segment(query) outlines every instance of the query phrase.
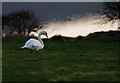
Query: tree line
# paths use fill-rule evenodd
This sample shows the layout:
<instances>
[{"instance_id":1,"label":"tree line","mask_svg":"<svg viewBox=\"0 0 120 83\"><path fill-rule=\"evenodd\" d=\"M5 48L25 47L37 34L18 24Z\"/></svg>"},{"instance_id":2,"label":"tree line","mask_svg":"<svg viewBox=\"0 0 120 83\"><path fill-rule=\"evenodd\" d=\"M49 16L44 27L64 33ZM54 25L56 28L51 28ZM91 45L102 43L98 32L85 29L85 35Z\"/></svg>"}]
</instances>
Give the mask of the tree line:
<instances>
[{"instance_id":1,"label":"tree line","mask_svg":"<svg viewBox=\"0 0 120 83\"><path fill-rule=\"evenodd\" d=\"M10 28L8 29L12 32L11 33L17 32L17 34L23 35L27 35L25 34L29 35L31 31L34 31L34 29L40 27L38 28L43 28L38 26L41 25L42 25L39 20L35 15L33 11L25 10L21 10L23 11L20 11L16 12L18 11L14 12L10 13L11 14L3 15L2 18L2 29L6 28L4 27L6 26Z\"/></svg>"}]
</instances>

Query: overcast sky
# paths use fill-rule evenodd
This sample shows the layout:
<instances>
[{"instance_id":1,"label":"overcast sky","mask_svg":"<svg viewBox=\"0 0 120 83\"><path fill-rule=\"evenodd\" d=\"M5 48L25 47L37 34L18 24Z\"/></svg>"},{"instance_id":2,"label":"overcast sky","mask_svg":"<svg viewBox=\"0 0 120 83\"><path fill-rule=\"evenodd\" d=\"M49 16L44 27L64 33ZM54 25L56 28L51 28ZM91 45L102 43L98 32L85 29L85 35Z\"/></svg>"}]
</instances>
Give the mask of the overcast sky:
<instances>
[{"instance_id":1,"label":"overcast sky","mask_svg":"<svg viewBox=\"0 0 120 83\"><path fill-rule=\"evenodd\" d=\"M45 19L54 19L52 18L56 19L54 18L61 19L71 17L79 15L83 16L85 15L97 13L95 12L101 9L102 9L103 5L103 3L101 2L70 2L72 3L68 2L3 2L2 4L3 14L12 13L10 12L22 10L24 9L27 10L31 10L35 12L36 16L42 19L44 18Z\"/></svg>"}]
</instances>

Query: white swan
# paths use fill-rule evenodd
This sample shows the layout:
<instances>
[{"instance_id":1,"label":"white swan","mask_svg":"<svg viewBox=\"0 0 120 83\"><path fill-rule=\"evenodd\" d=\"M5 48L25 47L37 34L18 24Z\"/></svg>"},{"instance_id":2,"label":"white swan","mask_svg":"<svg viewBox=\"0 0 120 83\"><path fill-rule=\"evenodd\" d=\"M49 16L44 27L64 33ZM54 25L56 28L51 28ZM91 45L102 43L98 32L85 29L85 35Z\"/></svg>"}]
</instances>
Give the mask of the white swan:
<instances>
[{"instance_id":1,"label":"white swan","mask_svg":"<svg viewBox=\"0 0 120 83\"><path fill-rule=\"evenodd\" d=\"M48 37L46 32L44 31L43 31L38 34L38 39L39 40L35 39L32 38L27 41L24 46L21 47L21 49L25 49L23 48L27 49L26 48L28 49L37 51L44 48L44 43L41 38L41 35L44 35Z\"/></svg>"}]
</instances>

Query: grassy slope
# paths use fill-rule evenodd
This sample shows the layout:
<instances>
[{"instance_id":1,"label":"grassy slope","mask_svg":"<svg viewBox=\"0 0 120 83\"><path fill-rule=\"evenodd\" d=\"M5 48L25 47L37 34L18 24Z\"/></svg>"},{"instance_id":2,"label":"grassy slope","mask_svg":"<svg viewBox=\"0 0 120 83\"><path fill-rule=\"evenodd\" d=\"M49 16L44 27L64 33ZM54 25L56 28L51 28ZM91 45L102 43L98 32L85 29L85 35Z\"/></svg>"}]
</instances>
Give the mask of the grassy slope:
<instances>
[{"instance_id":1,"label":"grassy slope","mask_svg":"<svg viewBox=\"0 0 120 83\"><path fill-rule=\"evenodd\" d=\"M66 81L72 80L87 81L117 81L118 79L118 55L120 55L118 48L120 46L119 41L104 41L102 40L100 41L88 38L88 39L79 40L75 39L68 39L64 41L58 41L48 40L44 40L45 44L45 46L44 50L40 51L37 53L35 52L31 53L30 54L28 50L21 50L20 47L24 44L25 40L21 40L17 39L8 41L3 41L3 64L3 81L21 81L19 80L26 81L38 81L42 80L59 81L63 80Z\"/></svg>"}]
</instances>

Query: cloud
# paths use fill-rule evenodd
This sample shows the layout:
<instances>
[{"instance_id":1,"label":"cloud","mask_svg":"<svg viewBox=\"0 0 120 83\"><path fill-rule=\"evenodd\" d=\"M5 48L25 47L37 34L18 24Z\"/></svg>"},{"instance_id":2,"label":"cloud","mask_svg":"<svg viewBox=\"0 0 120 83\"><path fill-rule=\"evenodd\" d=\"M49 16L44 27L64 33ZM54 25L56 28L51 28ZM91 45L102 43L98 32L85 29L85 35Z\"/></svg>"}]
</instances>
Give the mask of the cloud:
<instances>
[{"instance_id":1,"label":"cloud","mask_svg":"<svg viewBox=\"0 0 120 83\"><path fill-rule=\"evenodd\" d=\"M117 29L118 26L117 23L113 24L110 23L102 25L98 24L94 24L96 23L96 19L95 19L97 16L98 15L94 16L90 15L85 17L79 18L73 18L75 19L68 21L70 20L66 21L62 21L50 22L47 24L45 29L43 30L46 30L48 33L49 37L51 37L55 35L59 35L71 37L76 37L80 35L83 36L89 35L87 34L100 31L118 30Z\"/></svg>"}]
</instances>

